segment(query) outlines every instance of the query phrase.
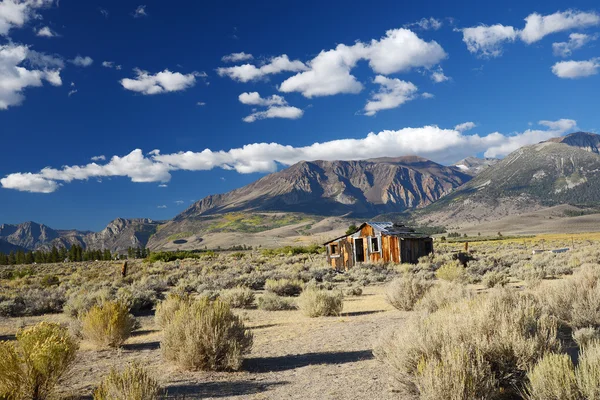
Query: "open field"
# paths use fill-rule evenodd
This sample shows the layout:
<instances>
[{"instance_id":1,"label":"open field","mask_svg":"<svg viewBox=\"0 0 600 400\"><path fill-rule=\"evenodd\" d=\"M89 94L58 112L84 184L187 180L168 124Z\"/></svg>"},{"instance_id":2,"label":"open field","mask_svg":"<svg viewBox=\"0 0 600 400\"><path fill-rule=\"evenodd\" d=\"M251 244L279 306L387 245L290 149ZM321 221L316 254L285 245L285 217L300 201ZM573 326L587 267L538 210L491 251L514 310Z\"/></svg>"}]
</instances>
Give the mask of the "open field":
<instances>
[{"instance_id":1,"label":"open field","mask_svg":"<svg viewBox=\"0 0 600 400\"><path fill-rule=\"evenodd\" d=\"M119 262L72 263L1 267L0 338L13 344L18 331L45 321L63 325L77 338L79 349L72 365L56 386L55 394L62 398L81 399L92 398L92 392L113 367L120 370L136 361L165 389L168 398L341 399L429 399L455 389L469 394L453 398L497 398L497 392L505 393L504 398L520 398L532 378L529 373L548 354L567 354L577 361L583 335L600 338L600 283L600 233L542 235L532 238L470 243L470 260L465 268L452 259L463 243L437 243L435 256L423 258L417 265L393 265L365 264L346 273L335 273L325 265L323 255L247 252L208 254L197 259L150 263L130 260L127 277L121 277ZM190 369L166 359L164 323L155 318L155 307L172 293L197 299L218 297L233 304L237 287L253 294L249 301L232 308L254 340L238 370L223 371ZM117 349L100 346L88 337L82 326L93 305L113 301L126 305L138 321L131 335ZM261 300L281 290L296 290L293 285L306 292L310 286L328 294L344 292L343 309L332 316L307 317L303 308L273 311L263 308ZM447 353L475 358L466 364L480 366L477 378L481 386L472 387L452 380L462 367L457 358L445 358ZM441 349L421 354L418 369L411 367L410 356L434 347L445 336ZM532 249L571 247L567 253L531 255ZM491 324L495 327L483 346L477 339ZM280 301L302 306L301 297L275 297ZM443 370L454 371L450 376L433 374L435 365L446 365ZM509 375L493 375L498 367ZM492 364L506 357L506 364ZM465 337L459 332L463 329L471 333ZM461 352L446 347L457 345Z\"/></svg>"}]
</instances>

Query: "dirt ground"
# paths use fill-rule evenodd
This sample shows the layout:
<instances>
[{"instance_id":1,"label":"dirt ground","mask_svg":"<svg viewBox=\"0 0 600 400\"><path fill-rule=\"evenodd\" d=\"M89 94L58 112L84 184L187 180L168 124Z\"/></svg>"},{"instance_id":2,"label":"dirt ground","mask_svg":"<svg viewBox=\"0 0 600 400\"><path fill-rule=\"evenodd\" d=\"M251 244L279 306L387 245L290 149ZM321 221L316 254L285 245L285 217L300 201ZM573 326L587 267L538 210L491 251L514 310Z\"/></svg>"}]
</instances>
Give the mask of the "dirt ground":
<instances>
[{"instance_id":1,"label":"dirt ground","mask_svg":"<svg viewBox=\"0 0 600 400\"><path fill-rule=\"evenodd\" d=\"M179 370L162 359L160 347L161 333L150 315L139 317L141 326L120 350L97 350L82 342L75 366L66 379L61 383L60 392L62 396L77 399L91 398L92 389L112 367L121 368L131 361L139 361L148 368L167 390L169 399L397 399L400 394L393 391L388 371L372 355L373 344L383 331L401 326L408 314L395 310L385 302L382 287L367 287L361 297L345 297L343 314L338 317L307 318L298 311L283 311L239 310L240 314L254 334L254 345L240 372L191 372ZM0 340L12 339L17 327L36 323L43 319L65 322L69 319L63 315L5 320L0 324Z\"/></svg>"}]
</instances>

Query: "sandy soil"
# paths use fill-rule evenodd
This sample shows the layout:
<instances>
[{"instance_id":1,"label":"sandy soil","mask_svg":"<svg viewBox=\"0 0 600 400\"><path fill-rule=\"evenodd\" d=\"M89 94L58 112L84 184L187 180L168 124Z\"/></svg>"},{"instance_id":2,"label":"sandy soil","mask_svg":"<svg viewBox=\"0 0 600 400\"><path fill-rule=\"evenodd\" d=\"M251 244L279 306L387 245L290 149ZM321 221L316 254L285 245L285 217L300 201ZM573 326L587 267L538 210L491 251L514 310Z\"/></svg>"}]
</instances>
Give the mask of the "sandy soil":
<instances>
[{"instance_id":1,"label":"sandy soil","mask_svg":"<svg viewBox=\"0 0 600 400\"><path fill-rule=\"evenodd\" d=\"M361 297L346 297L343 314L338 317L306 318L298 311L269 312L257 310L240 310L239 313L254 333L254 345L240 372L196 372L182 371L162 360L160 348L161 333L154 323L151 315L139 317L142 326L120 350L96 350L83 341L74 368L61 385L60 393L64 396L80 399L91 398L90 394L97 382L113 367L120 368L134 360L142 362L160 381L168 391L168 398L203 399L385 399L398 398L399 394L392 391L388 372L372 355L373 344L383 331L401 326L407 314L395 310L385 302L381 287L369 287ZM25 318L18 320L4 320L0 325L0 335L10 340L18 325L29 325L44 319L67 321L67 316L56 315L48 317Z\"/></svg>"}]
</instances>

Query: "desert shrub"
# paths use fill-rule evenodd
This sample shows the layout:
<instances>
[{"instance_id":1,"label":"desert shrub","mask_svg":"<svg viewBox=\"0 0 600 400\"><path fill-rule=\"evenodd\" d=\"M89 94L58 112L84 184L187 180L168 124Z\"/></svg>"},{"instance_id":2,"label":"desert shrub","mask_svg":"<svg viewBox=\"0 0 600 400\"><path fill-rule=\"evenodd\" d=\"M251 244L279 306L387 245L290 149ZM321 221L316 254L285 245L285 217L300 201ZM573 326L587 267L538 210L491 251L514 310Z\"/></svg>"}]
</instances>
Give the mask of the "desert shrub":
<instances>
[{"instance_id":1,"label":"desert shrub","mask_svg":"<svg viewBox=\"0 0 600 400\"><path fill-rule=\"evenodd\" d=\"M147 371L139 364L133 363L126 368L121 373L113 368L100 384L94 391L93 396L94 400L157 400L161 398L162 391L157 381L149 375Z\"/></svg>"},{"instance_id":2,"label":"desert shrub","mask_svg":"<svg viewBox=\"0 0 600 400\"><path fill-rule=\"evenodd\" d=\"M551 313L557 316L564 323L575 329L583 327L600 327L600 270L596 268L582 268L575 274L561 281L541 287L538 292L538 296L546 302Z\"/></svg>"},{"instance_id":3,"label":"desert shrub","mask_svg":"<svg viewBox=\"0 0 600 400\"><path fill-rule=\"evenodd\" d=\"M126 305L130 311L135 312L152 309L157 302L163 291L166 290L166 284L155 279L144 279L140 282L135 282L131 285L120 287L116 293L116 300Z\"/></svg>"},{"instance_id":4,"label":"desert shrub","mask_svg":"<svg viewBox=\"0 0 600 400\"><path fill-rule=\"evenodd\" d=\"M201 298L192 302L183 302L175 313L172 319L164 328L164 335L161 347L165 359L178 363L182 368L197 370L236 370L240 368L244 354L250 351L254 337L245 327L241 319L232 312L228 303L219 300L211 301L206 298Z\"/></svg>"},{"instance_id":5,"label":"desert shrub","mask_svg":"<svg viewBox=\"0 0 600 400\"><path fill-rule=\"evenodd\" d=\"M41 279L40 284L43 287L49 287L58 286L60 283L60 279L55 275L46 275Z\"/></svg>"},{"instance_id":6,"label":"desert shrub","mask_svg":"<svg viewBox=\"0 0 600 400\"><path fill-rule=\"evenodd\" d=\"M277 280L271 279L267 279L264 286L266 291L272 292L280 296L297 296L302 292L304 285L301 280L281 279Z\"/></svg>"},{"instance_id":7,"label":"desert shrub","mask_svg":"<svg viewBox=\"0 0 600 400\"><path fill-rule=\"evenodd\" d=\"M350 296L361 296L363 292L362 288L358 287L359 286L355 286L347 289L346 288L345 295Z\"/></svg>"},{"instance_id":8,"label":"desert shrub","mask_svg":"<svg viewBox=\"0 0 600 400\"><path fill-rule=\"evenodd\" d=\"M544 356L527 375L529 382L527 385L527 398L531 400L575 400L579 399L575 370L570 358L567 354L553 354L551 353Z\"/></svg>"},{"instance_id":9,"label":"desert shrub","mask_svg":"<svg viewBox=\"0 0 600 400\"><path fill-rule=\"evenodd\" d=\"M558 350L557 320L544 313L542 306L533 296L496 289L474 301L466 299L447 306L427 315L416 315L400 328L382 337L374 350L375 356L389 366L400 386L411 394L422 395L421 391L435 379L435 369L428 372L428 368L438 367L439 379L450 380L446 384L439 382L440 387L453 390L440 398L460 399L473 398L489 399L497 397L501 393L516 396L523 387L527 371L546 353ZM470 390L480 390L476 393L470 392L469 397L463 397L460 378L444 375L443 365L452 365L452 355L456 366L465 365L461 360L472 360L478 368L490 371L485 381L473 369L462 369L465 379L473 383ZM444 359L443 354L451 359Z\"/></svg>"},{"instance_id":10,"label":"desert shrub","mask_svg":"<svg viewBox=\"0 0 600 400\"><path fill-rule=\"evenodd\" d=\"M509 277L506 273L494 271L490 271L484 275L482 283L488 288L492 288L496 286L504 286L510 281Z\"/></svg>"},{"instance_id":11,"label":"desert shrub","mask_svg":"<svg viewBox=\"0 0 600 400\"><path fill-rule=\"evenodd\" d=\"M588 327L586 328L582 328L574 330L572 334L573 338L580 348L585 348L590 344L600 339L600 332L592 327Z\"/></svg>"},{"instance_id":12,"label":"desert shrub","mask_svg":"<svg viewBox=\"0 0 600 400\"><path fill-rule=\"evenodd\" d=\"M165 300L161 302L156 306L155 319L156 324L163 329L172 320L176 313L180 308L189 306L191 299L188 295L170 294Z\"/></svg>"},{"instance_id":13,"label":"desert shrub","mask_svg":"<svg viewBox=\"0 0 600 400\"><path fill-rule=\"evenodd\" d=\"M431 287L433 284L429 281L410 274L406 274L390 282L386 289L386 298L388 302L398 310L407 311L411 311L415 305L425 294Z\"/></svg>"},{"instance_id":14,"label":"desert shrub","mask_svg":"<svg viewBox=\"0 0 600 400\"><path fill-rule=\"evenodd\" d=\"M340 314L343 308L343 294L337 290L336 292L321 290L309 285L298 298L298 307L305 315L310 317L329 316L335 316Z\"/></svg>"},{"instance_id":15,"label":"desert shrub","mask_svg":"<svg viewBox=\"0 0 600 400\"><path fill-rule=\"evenodd\" d=\"M578 387L583 399L600 399L600 343L596 342L584 348L580 354L579 361L576 371L576 376Z\"/></svg>"},{"instance_id":16,"label":"desert shrub","mask_svg":"<svg viewBox=\"0 0 600 400\"><path fill-rule=\"evenodd\" d=\"M97 305L114 298L109 288L103 288L95 290L88 288L83 288L70 293L64 306L64 312L69 315L76 318L86 313L95 305Z\"/></svg>"},{"instance_id":17,"label":"desert shrub","mask_svg":"<svg viewBox=\"0 0 600 400\"><path fill-rule=\"evenodd\" d=\"M435 273L436 277L443 280L449 281L466 282L468 279L468 275L464 267L457 261L454 261L443 264Z\"/></svg>"},{"instance_id":18,"label":"desert shrub","mask_svg":"<svg viewBox=\"0 0 600 400\"><path fill-rule=\"evenodd\" d=\"M49 398L58 380L67 372L74 360L77 349L77 343L69 334L66 329L56 324L43 322L19 332L14 343L0 342L0 399L28 399L41 400Z\"/></svg>"},{"instance_id":19,"label":"desert shrub","mask_svg":"<svg viewBox=\"0 0 600 400\"><path fill-rule=\"evenodd\" d=\"M439 283L431 287L416 304L415 308L421 310L426 310L429 312L434 312L449 305L466 299L470 299L474 297L474 293L463 284L451 282L450 283L440 282Z\"/></svg>"},{"instance_id":20,"label":"desert shrub","mask_svg":"<svg viewBox=\"0 0 600 400\"><path fill-rule=\"evenodd\" d=\"M84 338L101 347L111 347L116 348L120 347L131 334L136 322L134 317L130 314L127 306L121 303L112 301L108 301L100 305L93 306L82 318L82 333Z\"/></svg>"},{"instance_id":21,"label":"desert shrub","mask_svg":"<svg viewBox=\"0 0 600 400\"><path fill-rule=\"evenodd\" d=\"M234 308L251 308L254 304L255 296L252 290L246 287L240 286L236 288L223 290L220 294L220 299L230 304Z\"/></svg>"},{"instance_id":22,"label":"desert shrub","mask_svg":"<svg viewBox=\"0 0 600 400\"><path fill-rule=\"evenodd\" d=\"M288 298L282 297L270 292L266 292L263 296L259 297L257 301L259 309L267 311L272 311L289 310L296 309L296 306L292 300Z\"/></svg>"},{"instance_id":23,"label":"desert shrub","mask_svg":"<svg viewBox=\"0 0 600 400\"><path fill-rule=\"evenodd\" d=\"M48 288L44 289L34 288L19 290L15 293L14 297L6 299L0 302L0 316L12 317L40 315L50 313L58 313L62 312L65 301L65 297L64 290L56 288Z\"/></svg>"},{"instance_id":24,"label":"desert shrub","mask_svg":"<svg viewBox=\"0 0 600 400\"><path fill-rule=\"evenodd\" d=\"M467 400L481 398L482 394L493 392L496 384L490 365L477 350L471 351L467 348L443 346L438 360L425 360L418 366L420 370L420 378L416 384L420 399L429 400L447 399L456 400Z\"/></svg>"}]
</instances>

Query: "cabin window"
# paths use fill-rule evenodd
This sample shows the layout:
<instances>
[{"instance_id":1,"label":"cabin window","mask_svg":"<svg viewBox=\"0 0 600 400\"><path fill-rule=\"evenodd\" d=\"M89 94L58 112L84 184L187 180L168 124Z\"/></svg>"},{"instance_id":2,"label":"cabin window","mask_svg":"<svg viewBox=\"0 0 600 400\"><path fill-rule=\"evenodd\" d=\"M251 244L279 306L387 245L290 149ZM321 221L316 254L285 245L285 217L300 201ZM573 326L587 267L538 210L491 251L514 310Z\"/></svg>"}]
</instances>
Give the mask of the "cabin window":
<instances>
[{"instance_id":1,"label":"cabin window","mask_svg":"<svg viewBox=\"0 0 600 400\"><path fill-rule=\"evenodd\" d=\"M339 253L339 245L337 244L330 244L330 255L338 255Z\"/></svg>"},{"instance_id":2,"label":"cabin window","mask_svg":"<svg viewBox=\"0 0 600 400\"><path fill-rule=\"evenodd\" d=\"M380 252L380 247L379 238L377 237L372 237L370 238L371 252L374 253Z\"/></svg>"}]
</instances>

